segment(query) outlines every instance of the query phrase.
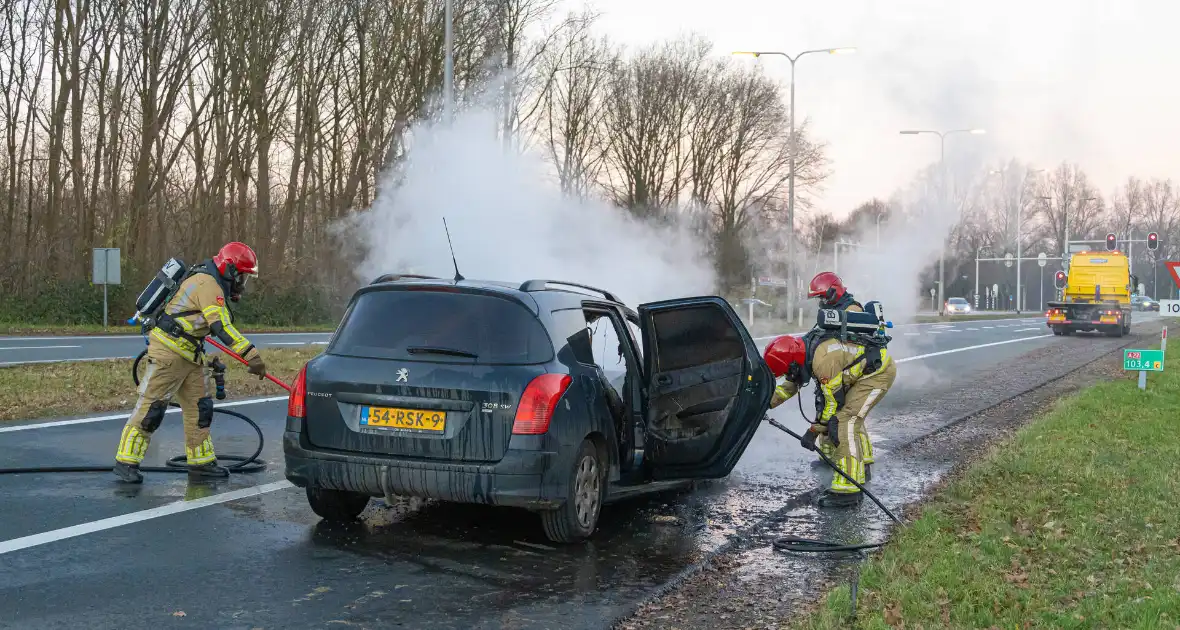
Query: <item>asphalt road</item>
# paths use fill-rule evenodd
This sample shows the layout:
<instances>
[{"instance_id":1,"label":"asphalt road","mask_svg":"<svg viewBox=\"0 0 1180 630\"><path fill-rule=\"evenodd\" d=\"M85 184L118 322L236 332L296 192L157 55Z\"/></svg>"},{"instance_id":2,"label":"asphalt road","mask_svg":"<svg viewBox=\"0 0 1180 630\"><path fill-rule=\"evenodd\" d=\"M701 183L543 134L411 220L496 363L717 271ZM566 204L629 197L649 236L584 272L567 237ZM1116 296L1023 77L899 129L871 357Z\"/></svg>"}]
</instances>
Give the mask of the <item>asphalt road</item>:
<instances>
[{"instance_id":1,"label":"asphalt road","mask_svg":"<svg viewBox=\"0 0 1180 630\"><path fill-rule=\"evenodd\" d=\"M282 481L281 433L286 409L281 400L236 405L261 424L268 438L263 457L272 464L264 473L237 476L219 484L188 484L185 474L151 474L142 487L118 487L106 474L39 474L0 476L0 611L0 628L149 628L191 626L230 628L408 627L421 628L599 628L690 565L825 480L811 465L813 457L767 424L763 426L732 476L691 491L660 494L607 507L591 542L561 548L546 542L536 516L514 510L403 500L391 505L375 500L358 525L325 526L310 511L301 492ZM879 458L886 461L891 447L937 429L954 419L1051 378L1070 365L1116 347L1120 340L1083 336L1053 337L1039 319L898 328L891 350L899 359L899 381L869 419ZM0 425L0 466L73 465L111 461L123 417L114 416ZM218 417L213 429L219 453L248 453L254 440L237 419ZM183 449L178 416L170 414L152 444L147 463L158 463ZM794 405L785 405L773 415L798 429L805 424ZM888 488L908 480L891 479L887 463L873 484Z\"/></svg>"},{"instance_id":2,"label":"asphalt road","mask_svg":"<svg viewBox=\"0 0 1180 630\"><path fill-rule=\"evenodd\" d=\"M32 363L41 363L106 359L133 358L145 348L144 337L137 335L120 335L116 336L59 336L37 337L0 337L0 367ZM246 335L259 347L280 347L314 345L326 345L331 333L258 333Z\"/></svg>"}]
</instances>

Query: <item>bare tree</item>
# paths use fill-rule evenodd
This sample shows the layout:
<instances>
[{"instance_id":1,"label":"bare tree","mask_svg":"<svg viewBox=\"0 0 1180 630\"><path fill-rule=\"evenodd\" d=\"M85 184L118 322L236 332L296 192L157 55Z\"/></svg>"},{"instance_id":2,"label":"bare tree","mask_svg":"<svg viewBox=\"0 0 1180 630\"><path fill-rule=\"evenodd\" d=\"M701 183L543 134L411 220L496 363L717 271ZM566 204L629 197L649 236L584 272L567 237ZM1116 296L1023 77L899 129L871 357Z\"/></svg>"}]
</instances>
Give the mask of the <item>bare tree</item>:
<instances>
[{"instance_id":1,"label":"bare tree","mask_svg":"<svg viewBox=\"0 0 1180 630\"><path fill-rule=\"evenodd\" d=\"M1037 185L1037 197L1039 202L1036 208L1037 215L1043 222L1043 229L1058 251L1066 251L1067 228L1069 240L1084 240L1093 235L1094 230L1102 224L1105 207L1104 202L1095 188L1090 184L1086 175L1077 165L1064 163Z\"/></svg>"}]
</instances>

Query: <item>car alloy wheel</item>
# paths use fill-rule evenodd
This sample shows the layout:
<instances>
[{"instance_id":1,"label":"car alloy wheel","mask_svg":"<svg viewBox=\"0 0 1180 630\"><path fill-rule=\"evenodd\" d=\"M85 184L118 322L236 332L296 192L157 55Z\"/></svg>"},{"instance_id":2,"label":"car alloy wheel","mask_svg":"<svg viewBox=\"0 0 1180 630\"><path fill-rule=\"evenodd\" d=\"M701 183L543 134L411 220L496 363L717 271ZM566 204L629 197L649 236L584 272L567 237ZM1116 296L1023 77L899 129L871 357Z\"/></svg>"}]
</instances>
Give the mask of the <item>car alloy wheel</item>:
<instances>
[{"instance_id":1,"label":"car alloy wheel","mask_svg":"<svg viewBox=\"0 0 1180 630\"><path fill-rule=\"evenodd\" d=\"M596 457L588 455L583 457L579 463L575 479L574 496L575 508L579 524L584 528L589 528L595 521L600 504L601 486L601 475Z\"/></svg>"}]
</instances>

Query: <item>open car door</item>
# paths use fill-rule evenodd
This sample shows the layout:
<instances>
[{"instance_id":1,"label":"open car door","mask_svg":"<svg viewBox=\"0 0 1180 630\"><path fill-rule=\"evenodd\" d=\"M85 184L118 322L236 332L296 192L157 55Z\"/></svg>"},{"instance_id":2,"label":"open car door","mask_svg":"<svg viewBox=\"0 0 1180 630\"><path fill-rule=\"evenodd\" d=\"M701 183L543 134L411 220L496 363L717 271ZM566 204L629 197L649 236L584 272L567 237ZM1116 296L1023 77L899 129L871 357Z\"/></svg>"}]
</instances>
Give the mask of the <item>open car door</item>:
<instances>
[{"instance_id":1,"label":"open car door","mask_svg":"<svg viewBox=\"0 0 1180 630\"><path fill-rule=\"evenodd\" d=\"M638 309L643 339L646 388L645 418L646 422L645 461L652 479L721 478L730 473L748 445L769 406L775 381L751 336L727 301L713 296L678 299L640 305Z\"/></svg>"}]
</instances>

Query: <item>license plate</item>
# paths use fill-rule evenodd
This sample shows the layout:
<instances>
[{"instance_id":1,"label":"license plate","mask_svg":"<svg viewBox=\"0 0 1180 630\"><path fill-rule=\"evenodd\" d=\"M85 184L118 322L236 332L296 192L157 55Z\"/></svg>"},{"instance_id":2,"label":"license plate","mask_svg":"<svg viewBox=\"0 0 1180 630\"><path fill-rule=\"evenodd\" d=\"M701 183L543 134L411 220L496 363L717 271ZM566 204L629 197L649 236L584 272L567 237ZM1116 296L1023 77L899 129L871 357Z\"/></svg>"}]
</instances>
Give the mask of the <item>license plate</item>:
<instances>
[{"instance_id":1,"label":"license plate","mask_svg":"<svg viewBox=\"0 0 1180 630\"><path fill-rule=\"evenodd\" d=\"M1053 315L1049 317L1049 321L1063 321L1066 319L1064 315Z\"/></svg>"},{"instance_id":2,"label":"license plate","mask_svg":"<svg viewBox=\"0 0 1180 630\"><path fill-rule=\"evenodd\" d=\"M441 432L445 430L446 411L377 407L366 407L361 408L360 426L365 427L373 427L418 430L434 432Z\"/></svg>"},{"instance_id":3,"label":"license plate","mask_svg":"<svg viewBox=\"0 0 1180 630\"><path fill-rule=\"evenodd\" d=\"M1102 316L1100 319L1100 323L1117 323L1119 318L1111 316Z\"/></svg>"}]
</instances>

